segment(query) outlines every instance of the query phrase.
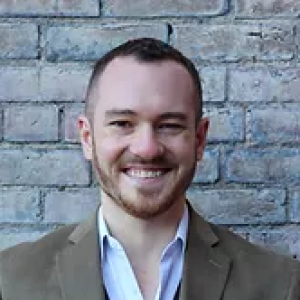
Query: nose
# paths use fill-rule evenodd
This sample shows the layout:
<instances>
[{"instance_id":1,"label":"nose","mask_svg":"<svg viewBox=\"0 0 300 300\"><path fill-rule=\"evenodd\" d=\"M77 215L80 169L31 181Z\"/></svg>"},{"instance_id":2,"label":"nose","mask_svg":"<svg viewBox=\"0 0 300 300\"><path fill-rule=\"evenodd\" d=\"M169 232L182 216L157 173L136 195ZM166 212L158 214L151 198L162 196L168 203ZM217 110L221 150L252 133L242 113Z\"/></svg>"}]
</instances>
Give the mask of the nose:
<instances>
[{"instance_id":1,"label":"nose","mask_svg":"<svg viewBox=\"0 0 300 300\"><path fill-rule=\"evenodd\" d=\"M164 147L160 140L157 137L153 128L147 126L144 127L139 129L135 134L131 142L130 147L130 152L135 155L140 157L141 158L149 160L156 158L162 155L164 150Z\"/></svg>"}]
</instances>

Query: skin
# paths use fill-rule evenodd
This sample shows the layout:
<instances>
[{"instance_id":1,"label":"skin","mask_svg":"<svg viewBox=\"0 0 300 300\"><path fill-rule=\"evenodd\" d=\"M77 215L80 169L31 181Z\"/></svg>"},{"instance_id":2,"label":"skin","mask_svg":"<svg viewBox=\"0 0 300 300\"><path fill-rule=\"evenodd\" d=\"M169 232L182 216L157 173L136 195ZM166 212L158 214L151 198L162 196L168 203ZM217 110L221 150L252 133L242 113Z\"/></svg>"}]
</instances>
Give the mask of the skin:
<instances>
[{"instance_id":1,"label":"skin","mask_svg":"<svg viewBox=\"0 0 300 300\"><path fill-rule=\"evenodd\" d=\"M167 61L151 63L139 62L133 57L120 57L115 59L108 65L91 95L97 99L94 116L93 126L84 115L78 119L81 140L85 157L93 163L102 191L101 197L104 217L112 234L118 239L125 249L145 298L153 298L158 284L157 280L158 276L160 255L165 247L173 238L183 213L186 190L192 181L197 161L202 159L209 122L205 117L196 124L195 101L198 101L198 96L189 73L180 65L172 61ZM147 254L147 262L144 261Z\"/></svg>"}]
</instances>

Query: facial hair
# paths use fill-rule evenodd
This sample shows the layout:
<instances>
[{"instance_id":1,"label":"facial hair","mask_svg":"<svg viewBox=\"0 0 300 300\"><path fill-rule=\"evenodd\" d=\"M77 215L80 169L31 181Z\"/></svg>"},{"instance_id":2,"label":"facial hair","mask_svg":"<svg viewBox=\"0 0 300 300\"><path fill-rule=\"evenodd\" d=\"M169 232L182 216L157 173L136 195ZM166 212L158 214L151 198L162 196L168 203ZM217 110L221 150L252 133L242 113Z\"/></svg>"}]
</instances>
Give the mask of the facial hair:
<instances>
[{"instance_id":1,"label":"facial hair","mask_svg":"<svg viewBox=\"0 0 300 300\"><path fill-rule=\"evenodd\" d=\"M160 190L157 194L150 192L147 196L147 191L142 191L143 198L147 197L147 201L136 201L124 197L119 187L113 180L101 165L100 161L97 154L95 142L93 138L93 157L92 162L93 168L96 173L101 189L108 197L112 201L126 212L131 215L137 218L148 220L162 214L168 210L178 201L179 195L184 195L186 190L191 182L195 171L196 163L189 169L187 171L185 175L177 185L171 187L171 191L166 194L163 201L155 201L160 195ZM162 155L149 160L136 156L126 151L122 156L118 162L120 166L124 166L132 164L137 164L145 167L154 165L173 170L177 165L174 159L166 155Z\"/></svg>"}]
</instances>

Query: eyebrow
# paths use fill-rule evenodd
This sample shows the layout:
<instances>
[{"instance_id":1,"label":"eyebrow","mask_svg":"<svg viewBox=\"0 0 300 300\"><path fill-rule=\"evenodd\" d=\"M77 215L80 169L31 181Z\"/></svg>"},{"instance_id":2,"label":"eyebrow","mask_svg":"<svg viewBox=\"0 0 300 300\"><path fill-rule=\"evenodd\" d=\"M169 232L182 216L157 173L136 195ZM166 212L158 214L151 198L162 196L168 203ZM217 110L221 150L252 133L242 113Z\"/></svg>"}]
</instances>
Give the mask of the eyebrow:
<instances>
[{"instance_id":1,"label":"eyebrow","mask_svg":"<svg viewBox=\"0 0 300 300\"><path fill-rule=\"evenodd\" d=\"M128 109L112 109L105 112L105 114L106 117L111 117L122 116L123 114L123 116L127 115L125 116L131 115L135 115L137 114L133 111Z\"/></svg>"},{"instance_id":2,"label":"eyebrow","mask_svg":"<svg viewBox=\"0 0 300 300\"><path fill-rule=\"evenodd\" d=\"M134 111L129 109L112 109L105 112L105 116L108 118L120 116L135 116L138 114ZM159 114L159 119L162 120L173 119L177 119L183 121L187 121L188 118L186 114L179 112L167 112L160 115Z\"/></svg>"},{"instance_id":3,"label":"eyebrow","mask_svg":"<svg viewBox=\"0 0 300 300\"><path fill-rule=\"evenodd\" d=\"M186 114L179 112L169 112L165 113L164 112L161 116L160 114L160 118L161 120L170 119L178 119L182 121L187 121L187 119L188 119Z\"/></svg>"}]
</instances>

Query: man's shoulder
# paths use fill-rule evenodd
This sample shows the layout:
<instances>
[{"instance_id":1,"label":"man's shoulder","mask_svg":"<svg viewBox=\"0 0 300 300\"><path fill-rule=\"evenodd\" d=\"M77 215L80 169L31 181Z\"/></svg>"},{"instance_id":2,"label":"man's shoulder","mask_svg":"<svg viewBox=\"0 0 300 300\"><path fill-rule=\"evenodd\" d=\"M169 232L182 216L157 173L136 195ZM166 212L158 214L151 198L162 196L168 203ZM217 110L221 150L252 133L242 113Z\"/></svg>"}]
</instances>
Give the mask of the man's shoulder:
<instances>
[{"instance_id":1,"label":"man's shoulder","mask_svg":"<svg viewBox=\"0 0 300 300\"><path fill-rule=\"evenodd\" d=\"M249 261L253 263L255 262L274 263L274 262L283 263L292 261L296 261L289 256L277 253L273 250L262 245L258 245L253 243L249 241L245 238L232 231L226 227L213 224L209 224L218 237L219 241L218 242L220 248L231 257L238 260L248 258L245 262Z\"/></svg>"},{"instance_id":2,"label":"man's shoulder","mask_svg":"<svg viewBox=\"0 0 300 300\"><path fill-rule=\"evenodd\" d=\"M193 257L189 257L192 264L191 268L196 272L201 269L202 265L195 266L195 262L201 262L206 261L213 262L214 266L222 267L223 271L227 270L226 289L224 293L224 299L239 299L243 295L244 299L299 299L300 291L300 263L296 260L290 257L276 253L270 250L252 243L223 226L212 224L205 221L201 216L193 215L195 219L191 222L192 240L192 249ZM199 259L199 255L203 255L205 258ZM208 263L209 269L212 265Z\"/></svg>"},{"instance_id":3,"label":"man's shoulder","mask_svg":"<svg viewBox=\"0 0 300 300\"><path fill-rule=\"evenodd\" d=\"M68 225L64 226L59 229L47 234L39 239L35 241L29 242L24 242L1 251L0 254L1 272L8 267L11 272L15 267L20 269L29 267L28 266L32 267L43 268L53 261L53 257L60 251L66 247L68 243L68 237L74 230L76 226L75 224L73 225Z\"/></svg>"},{"instance_id":4,"label":"man's shoulder","mask_svg":"<svg viewBox=\"0 0 300 300\"><path fill-rule=\"evenodd\" d=\"M257 245L248 241L243 237L233 232L225 226L214 224L205 221L207 228L205 234L211 236L210 242L211 251L217 251L228 257L232 264L234 271L243 273L252 274L255 278L258 271L259 271L266 276L277 276L281 277L283 274L282 270L293 272L296 271L300 274L300 262L290 256L277 253L276 252L261 245ZM204 222L201 216L196 217L201 219L200 224Z\"/></svg>"},{"instance_id":5,"label":"man's shoulder","mask_svg":"<svg viewBox=\"0 0 300 300\"><path fill-rule=\"evenodd\" d=\"M298 287L300 283L300 262L289 255L284 255L276 252L263 246L254 244L248 241L244 238L231 231L226 227L215 225L211 225L219 239L218 246L231 260L232 271L233 277L239 278L240 282L251 282L258 287L265 286L269 286L268 290L277 291L278 295L284 291L290 291L290 293L298 293L299 295Z\"/></svg>"},{"instance_id":6,"label":"man's shoulder","mask_svg":"<svg viewBox=\"0 0 300 300\"><path fill-rule=\"evenodd\" d=\"M241 234L241 235L235 232L228 227L223 225L216 224L210 223L208 222L209 225L218 238L218 242L222 248L223 248L230 252L233 250L235 254L236 253L237 247L242 251L250 252L251 253L255 252L254 253L258 252L263 254L264 253L266 254L272 252L268 250L267 250L262 246L260 246L248 241L245 236Z\"/></svg>"}]
</instances>

